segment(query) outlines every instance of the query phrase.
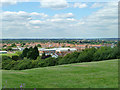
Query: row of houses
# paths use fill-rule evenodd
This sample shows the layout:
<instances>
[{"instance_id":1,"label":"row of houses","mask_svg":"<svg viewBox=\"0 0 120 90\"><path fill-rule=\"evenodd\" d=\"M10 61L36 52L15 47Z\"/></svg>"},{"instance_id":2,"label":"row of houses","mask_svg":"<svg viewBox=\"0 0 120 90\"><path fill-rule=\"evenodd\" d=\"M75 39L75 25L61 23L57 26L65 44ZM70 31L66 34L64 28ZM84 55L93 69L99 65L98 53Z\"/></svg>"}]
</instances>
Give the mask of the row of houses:
<instances>
[{"instance_id":1,"label":"row of houses","mask_svg":"<svg viewBox=\"0 0 120 90\"><path fill-rule=\"evenodd\" d=\"M41 56L44 52L46 55L52 55L53 57L62 56L63 56L69 53L76 51L81 51L87 48L93 48L91 47L99 48L103 46L110 46L112 48L116 45L112 44L100 45L91 45L86 44L82 45L77 45L77 46L73 48L69 47L65 48L66 47L62 48L63 47L55 48L56 47L48 49L44 48L40 48L38 49ZM23 51L25 47L16 46L18 47L14 48L13 46L12 50L15 52L16 51ZM0 53L7 53L7 51L0 51ZM38 44L38 43L37 42L37 44ZM69 43L69 45L70 45L70 44ZM28 46L28 48L29 48L29 47Z\"/></svg>"},{"instance_id":2,"label":"row of houses","mask_svg":"<svg viewBox=\"0 0 120 90\"><path fill-rule=\"evenodd\" d=\"M38 45L39 44L40 44L42 48L48 48L46 47L55 48L64 47L77 48L75 47L80 48L82 48L83 49L90 46L91 48L92 46L96 47L103 46L101 45L97 45L83 44L78 44L74 43L76 44L63 43L59 43L49 42L45 43L35 42L34 43L30 42L32 43L27 43L22 47L31 47L32 46L33 47ZM11 44L7 44L5 43L0 45L2 46L6 45L6 47L13 45ZM15 43L15 44L17 47L21 47L21 44L19 44ZM110 45L110 46L113 44L102 44L105 45ZM4 48L5 48L5 47L4 46Z\"/></svg>"}]
</instances>

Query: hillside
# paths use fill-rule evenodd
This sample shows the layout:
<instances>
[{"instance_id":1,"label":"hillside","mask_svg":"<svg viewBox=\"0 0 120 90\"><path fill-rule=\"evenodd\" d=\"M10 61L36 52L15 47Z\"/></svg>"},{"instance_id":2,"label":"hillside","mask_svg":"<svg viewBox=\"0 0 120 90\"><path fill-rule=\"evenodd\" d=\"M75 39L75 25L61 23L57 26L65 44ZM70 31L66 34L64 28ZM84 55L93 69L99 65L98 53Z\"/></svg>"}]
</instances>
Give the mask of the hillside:
<instances>
[{"instance_id":1,"label":"hillside","mask_svg":"<svg viewBox=\"0 0 120 90\"><path fill-rule=\"evenodd\" d=\"M117 88L118 86L118 60L108 60L104 61L96 62L83 63L79 63L63 65L48 67L31 69L18 71L16 70L3 70L2 78L3 80L3 87L12 88L20 88L21 83L26 88Z\"/></svg>"}]
</instances>

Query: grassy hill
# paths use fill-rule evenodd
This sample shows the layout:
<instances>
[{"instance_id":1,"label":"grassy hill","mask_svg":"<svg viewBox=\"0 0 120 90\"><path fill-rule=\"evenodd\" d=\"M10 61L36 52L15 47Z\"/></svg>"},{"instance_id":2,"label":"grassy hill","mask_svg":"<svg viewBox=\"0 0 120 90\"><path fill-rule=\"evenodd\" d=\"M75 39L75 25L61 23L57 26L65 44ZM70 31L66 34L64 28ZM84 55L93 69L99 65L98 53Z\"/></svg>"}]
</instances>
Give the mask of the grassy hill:
<instances>
[{"instance_id":1,"label":"grassy hill","mask_svg":"<svg viewBox=\"0 0 120 90\"><path fill-rule=\"evenodd\" d=\"M31 69L19 71L15 70L3 70L2 79L3 87L12 88L20 88L20 85L23 84L23 87L28 88L117 88L118 86L118 60L107 60L105 61L95 62L83 63L79 63L64 65L48 67Z\"/></svg>"}]
</instances>

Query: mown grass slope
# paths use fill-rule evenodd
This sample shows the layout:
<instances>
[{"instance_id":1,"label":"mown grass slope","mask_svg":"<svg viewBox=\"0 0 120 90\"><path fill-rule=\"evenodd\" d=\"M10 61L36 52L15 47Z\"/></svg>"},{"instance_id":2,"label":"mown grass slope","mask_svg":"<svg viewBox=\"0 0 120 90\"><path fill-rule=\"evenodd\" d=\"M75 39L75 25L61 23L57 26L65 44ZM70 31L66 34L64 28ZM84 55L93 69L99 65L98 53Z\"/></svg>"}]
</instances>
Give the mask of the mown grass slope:
<instances>
[{"instance_id":1,"label":"mown grass slope","mask_svg":"<svg viewBox=\"0 0 120 90\"><path fill-rule=\"evenodd\" d=\"M19 71L15 70L3 70L2 73L2 86L8 88L20 88L21 83L25 88L117 88L118 86L118 60L107 60L105 61L93 62L81 63L77 63L73 64L63 65L48 67L31 69Z\"/></svg>"}]
</instances>

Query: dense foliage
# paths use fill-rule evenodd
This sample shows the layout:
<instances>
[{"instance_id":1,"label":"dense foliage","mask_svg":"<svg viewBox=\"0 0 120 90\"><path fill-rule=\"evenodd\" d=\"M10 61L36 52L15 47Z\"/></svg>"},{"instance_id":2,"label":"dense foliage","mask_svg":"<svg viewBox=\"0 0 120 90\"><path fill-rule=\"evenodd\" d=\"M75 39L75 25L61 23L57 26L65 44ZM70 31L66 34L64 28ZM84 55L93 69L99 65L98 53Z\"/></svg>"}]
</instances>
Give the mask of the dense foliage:
<instances>
[{"instance_id":1,"label":"dense foliage","mask_svg":"<svg viewBox=\"0 0 120 90\"><path fill-rule=\"evenodd\" d=\"M29 49L27 48L24 49L22 55L21 56L22 58L27 57L29 59L31 59L36 60L39 55L39 52L37 46L33 47L35 48L30 47Z\"/></svg>"},{"instance_id":2,"label":"dense foliage","mask_svg":"<svg viewBox=\"0 0 120 90\"><path fill-rule=\"evenodd\" d=\"M5 69L10 70L8 69L21 70L34 68L43 67L52 66L64 64L78 63L83 62L99 61L103 60L114 59L120 58L120 48L119 46L117 47L112 48L110 47L102 47L98 49L94 48L89 48L88 50L88 48L81 52L76 52L70 53L64 56L65 57L52 58L51 56L47 57L45 57L45 53L44 53L41 58L41 56L39 56L39 53L37 47L32 48L32 47L28 49L24 49L23 53L17 56L13 56L11 57L7 56L3 56L2 59L2 69ZM22 57L24 58L21 58Z\"/></svg>"}]
</instances>

